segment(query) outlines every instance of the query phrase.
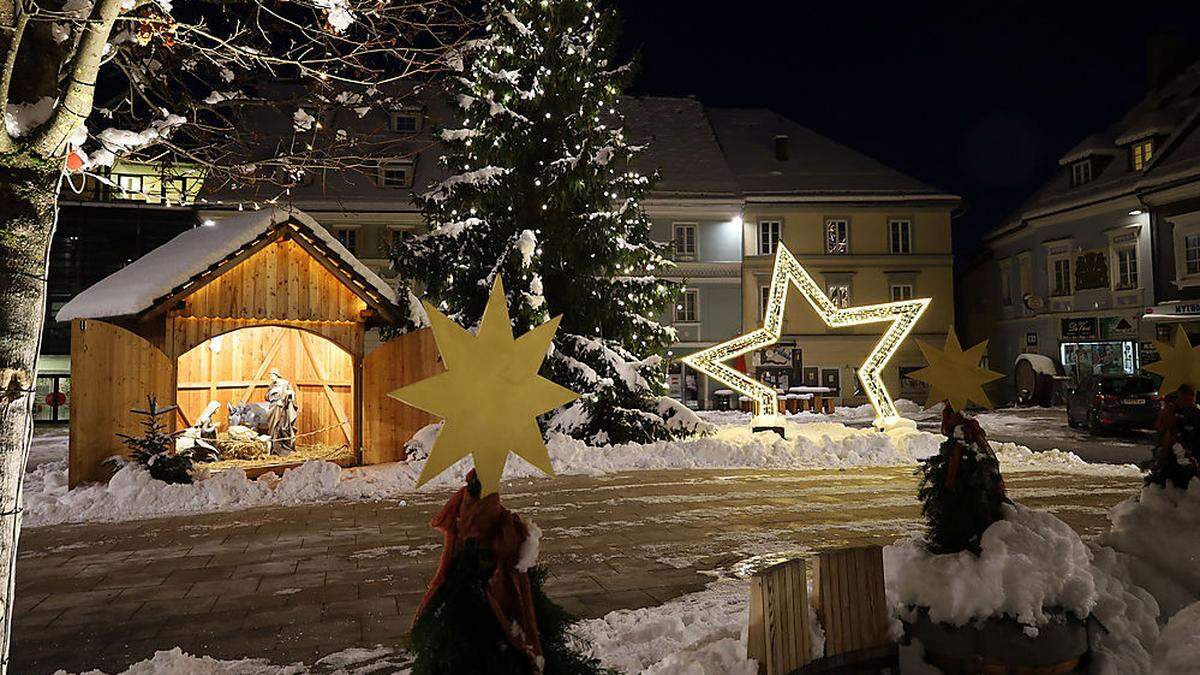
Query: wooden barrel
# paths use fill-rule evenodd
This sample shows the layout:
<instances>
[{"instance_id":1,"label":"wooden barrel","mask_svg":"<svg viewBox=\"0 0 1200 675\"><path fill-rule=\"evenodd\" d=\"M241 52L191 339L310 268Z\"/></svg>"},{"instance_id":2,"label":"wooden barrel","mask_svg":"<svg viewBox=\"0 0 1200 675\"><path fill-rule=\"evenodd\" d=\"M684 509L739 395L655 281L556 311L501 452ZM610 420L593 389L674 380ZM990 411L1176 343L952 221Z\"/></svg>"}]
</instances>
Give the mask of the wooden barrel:
<instances>
[{"instance_id":1,"label":"wooden barrel","mask_svg":"<svg viewBox=\"0 0 1200 675\"><path fill-rule=\"evenodd\" d=\"M1037 635L1032 637L1025 632L1026 627L1013 619L990 619L979 625L954 626L931 621L926 611L920 610L914 622L905 622L906 637L920 641L924 648L925 661L950 675L1005 674L1036 675L1059 675L1078 671L1088 651L1087 623L1070 614L1061 614L1039 628Z\"/></svg>"}]
</instances>

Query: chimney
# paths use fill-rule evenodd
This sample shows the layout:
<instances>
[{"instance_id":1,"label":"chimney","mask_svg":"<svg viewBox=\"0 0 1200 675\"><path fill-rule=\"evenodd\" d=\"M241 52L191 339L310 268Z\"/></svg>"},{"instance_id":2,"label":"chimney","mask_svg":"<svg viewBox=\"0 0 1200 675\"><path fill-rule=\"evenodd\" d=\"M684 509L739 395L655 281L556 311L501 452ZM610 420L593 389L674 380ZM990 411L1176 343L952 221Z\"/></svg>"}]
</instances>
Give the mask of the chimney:
<instances>
[{"instance_id":1,"label":"chimney","mask_svg":"<svg viewBox=\"0 0 1200 675\"><path fill-rule=\"evenodd\" d=\"M789 137L783 134L774 136L774 152L776 160L781 161L787 161L789 158Z\"/></svg>"},{"instance_id":2,"label":"chimney","mask_svg":"<svg viewBox=\"0 0 1200 675\"><path fill-rule=\"evenodd\" d=\"M1177 30L1160 29L1147 40L1147 79L1149 88L1153 90L1167 83L1189 66L1196 59L1197 53L1196 45L1188 40L1184 34Z\"/></svg>"}]
</instances>

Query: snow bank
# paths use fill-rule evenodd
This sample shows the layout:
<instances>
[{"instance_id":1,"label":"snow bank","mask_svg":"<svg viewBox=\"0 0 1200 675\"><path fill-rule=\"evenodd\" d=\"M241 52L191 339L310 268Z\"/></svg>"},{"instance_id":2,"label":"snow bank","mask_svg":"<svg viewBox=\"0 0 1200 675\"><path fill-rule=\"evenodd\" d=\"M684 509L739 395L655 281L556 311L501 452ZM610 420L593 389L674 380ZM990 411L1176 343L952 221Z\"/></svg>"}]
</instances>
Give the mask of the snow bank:
<instances>
[{"instance_id":1,"label":"snow bank","mask_svg":"<svg viewBox=\"0 0 1200 675\"><path fill-rule=\"evenodd\" d=\"M1036 511L1018 505L1005 505L1004 519L987 528L982 539L980 554L935 555L928 552L919 538L905 539L883 549L888 601L897 615L903 616L914 606L926 607L932 620L960 626L989 618L1010 617L1028 626L1032 632L1054 618L1047 610L1065 610L1084 620L1091 614L1104 628L1093 636L1094 672L1111 674L1149 672L1149 648L1158 637L1158 605L1148 592L1130 582L1119 555L1111 549L1087 546L1068 525L1049 513Z\"/></svg>"},{"instance_id":2,"label":"snow bank","mask_svg":"<svg viewBox=\"0 0 1200 675\"><path fill-rule=\"evenodd\" d=\"M746 658L746 631L748 619L748 581L718 581L704 591L683 596L656 607L614 611L599 619L580 621L574 628L576 634L592 646L592 653L599 658L604 666L623 672L663 675L754 675L758 672L756 663Z\"/></svg>"},{"instance_id":3,"label":"snow bank","mask_svg":"<svg viewBox=\"0 0 1200 675\"><path fill-rule=\"evenodd\" d=\"M1194 479L1187 491L1172 487L1147 486L1135 497L1118 504L1110 512L1111 530L1100 537L1100 542L1129 556L1130 573L1136 583L1151 592L1158 601L1164 618L1171 616L1184 607L1200 600L1200 479Z\"/></svg>"},{"instance_id":4,"label":"snow bank","mask_svg":"<svg viewBox=\"0 0 1200 675\"><path fill-rule=\"evenodd\" d=\"M1170 620L1162 632L1153 654L1153 674L1158 675L1186 675L1195 673L1200 662L1200 603L1193 603L1177 613Z\"/></svg>"}]
</instances>

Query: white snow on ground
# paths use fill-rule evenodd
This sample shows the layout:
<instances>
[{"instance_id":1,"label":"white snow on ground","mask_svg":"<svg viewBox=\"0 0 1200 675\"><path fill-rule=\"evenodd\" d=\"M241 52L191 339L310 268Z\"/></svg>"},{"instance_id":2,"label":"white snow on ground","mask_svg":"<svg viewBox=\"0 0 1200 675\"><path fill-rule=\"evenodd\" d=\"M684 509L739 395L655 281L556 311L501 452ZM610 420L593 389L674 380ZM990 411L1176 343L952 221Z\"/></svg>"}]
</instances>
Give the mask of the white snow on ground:
<instances>
[{"instance_id":1,"label":"white snow on ground","mask_svg":"<svg viewBox=\"0 0 1200 675\"><path fill-rule=\"evenodd\" d=\"M1154 675L1186 675L1195 673L1200 662L1200 603L1194 603L1174 615L1163 630L1154 650Z\"/></svg>"},{"instance_id":2,"label":"white snow on ground","mask_svg":"<svg viewBox=\"0 0 1200 675\"><path fill-rule=\"evenodd\" d=\"M424 460L343 469L329 462L309 462L277 477L271 473L250 481L241 470L228 470L189 485L169 485L155 480L135 465L123 468L108 482L68 490L65 435L53 440L47 436L38 452L44 459L26 473L24 526L33 527L68 522L115 521L250 508L258 506L290 505L338 500L396 499L412 494ZM830 421L800 421L792 415L786 421L786 440L770 432L754 433L743 424L721 426L710 436L677 441L595 447L558 434L547 443L554 468L561 475L594 475L635 470L752 468L791 469L909 465L936 452L942 439L938 435L909 428L896 428L883 433ZM1073 454L1056 451L1034 452L1020 445L995 443L995 448L1005 471L1048 470L1095 474L1137 474L1132 467L1088 464ZM459 486L471 465L468 458L431 482L431 490ZM505 478L535 477L541 474L525 461L513 456L505 471Z\"/></svg>"},{"instance_id":3,"label":"white snow on ground","mask_svg":"<svg viewBox=\"0 0 1200 675\"><path fill-rule=\"evenodd\" d=\"M1136 496L1119 504L1110 511L1111 530L1100 537L1100 542L1128 555L1131 577L1157 598L1165 618L1200 600L1200 479L1193 479L1188 491L1170 487L1147 486Z\"/></svg>"}]
</instances>

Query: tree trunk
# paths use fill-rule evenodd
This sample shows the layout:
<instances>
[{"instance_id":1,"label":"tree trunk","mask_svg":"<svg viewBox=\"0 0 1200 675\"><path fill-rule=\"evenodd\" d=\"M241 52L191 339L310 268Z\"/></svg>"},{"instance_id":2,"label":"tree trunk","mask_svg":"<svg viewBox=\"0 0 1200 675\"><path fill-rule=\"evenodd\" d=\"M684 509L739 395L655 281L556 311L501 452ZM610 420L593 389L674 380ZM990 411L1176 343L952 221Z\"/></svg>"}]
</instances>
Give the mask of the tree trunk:
<instances>
[{"instance_id":1,"label":"tree trunk","mask_svg":"<svg viewBox=\"0 0 1200 675\"><path fill-rule=\"evenodd\" d=\"M17 155L0 157L0 576L0 675L7 671L13 612L16 554L21 522L22 489L31 438L36 369L45 312L49 251L57 220L57 195L62 174L59 168L45 161Z\"/></svg>"}]
</instances>

